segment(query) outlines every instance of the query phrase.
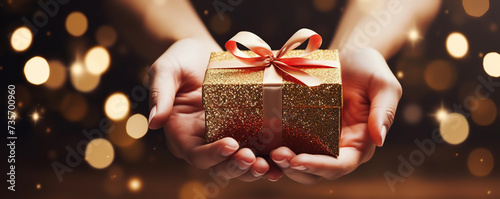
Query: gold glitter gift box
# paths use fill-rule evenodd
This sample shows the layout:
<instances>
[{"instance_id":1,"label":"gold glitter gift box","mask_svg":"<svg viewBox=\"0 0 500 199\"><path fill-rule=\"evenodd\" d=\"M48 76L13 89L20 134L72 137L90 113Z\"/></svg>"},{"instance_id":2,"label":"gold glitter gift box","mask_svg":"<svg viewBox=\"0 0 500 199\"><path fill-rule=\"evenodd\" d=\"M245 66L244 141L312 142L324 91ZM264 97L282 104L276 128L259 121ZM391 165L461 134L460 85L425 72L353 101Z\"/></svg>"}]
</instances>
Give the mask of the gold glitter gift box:
<instances>
[{"instance_id":1,"label":"gold glitter gift box","mask_svg":"<svg viewBox=\"0 0 500 199\"><path fill-rule=\"evenodd\" d=\"M203 96L202 100L205 111L207 141L212 142L227 137L231 137L238 141L241 148L247 147L251 149L259 156L267 156L271 150L277 147L270 144L272 139L279 139L281 144L288 147L296 153L324 154L338 157L341 126L342 94L341 70L340 66L335 68L300 68L304 71L321 80L322 84L316 87L309 87L284 74L282 88L282 124L281 139L263 133L263 80L264 70L248 69L217 69L211 68L207 69L202 87ZM339 61L338 50L317 50L304 57L310 59L322 61ZM226 61L236 59L229 51L211 53L210 62ZM287 53L284 57L298 57L304 50L294 50ZM256 55L249 51L244 51L250 55Z\"/></svg>"}]
</instances>

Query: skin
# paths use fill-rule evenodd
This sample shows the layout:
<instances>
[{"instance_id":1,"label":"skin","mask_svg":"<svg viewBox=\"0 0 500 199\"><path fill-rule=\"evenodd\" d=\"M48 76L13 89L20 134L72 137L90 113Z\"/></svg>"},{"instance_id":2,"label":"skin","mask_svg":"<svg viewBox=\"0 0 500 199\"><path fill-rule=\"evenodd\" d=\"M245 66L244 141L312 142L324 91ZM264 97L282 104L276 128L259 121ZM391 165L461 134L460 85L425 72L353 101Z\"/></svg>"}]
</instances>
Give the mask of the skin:
<instances>
[{"instance_id":1,"label":"skin","mask_svg":"<svg viewBox=\"0 0 500 199\"><path fill-rule=\"evenodd\" d=\"M395 53L407 40L407 33L413 26L422 32L436 13L440 5L439 1L428 0L418 1L401 1L402 12L397 16L392 17L391 23L382 29L380 34L370 38L370 42L360 45L356 41L355 32L356 28L363 28L371 21L377 20L357 0L349 3L330 47L341 51L344 105L339 158L324 155L296 154L287 147L281 147L272 151L268 160L256 156L247 148L241 148L233 138L225 138L212 143L206 143L204 113L201 100L201 85L209 58L210 52L222 50L212 38L187 1L173 1L167 6L146 6L154 2L126 0L120 2L128 6L137 14L143 17L146 24L153 24L146 27L156 38L168 40L173 42L166 52L157 59L150 69L150 102L151 112L149 117L151 129L164 128L167 140L167 145L174 155L201 169L211 169L216 173L228 179L237 178L244 181L253 181L263 178L273 181L278 180L283 174L300 183L311 184L323 178L333 180L349 173L371 158L377 146L382 146L388 130L392 124L398 103L402 93L402 88L388 66L385 60ZM372 5L367 8L377 11L384 8L388 1L374 1L380 6ZM173 17L181 15L186 17Z\"/></svg>"}]
</instances>

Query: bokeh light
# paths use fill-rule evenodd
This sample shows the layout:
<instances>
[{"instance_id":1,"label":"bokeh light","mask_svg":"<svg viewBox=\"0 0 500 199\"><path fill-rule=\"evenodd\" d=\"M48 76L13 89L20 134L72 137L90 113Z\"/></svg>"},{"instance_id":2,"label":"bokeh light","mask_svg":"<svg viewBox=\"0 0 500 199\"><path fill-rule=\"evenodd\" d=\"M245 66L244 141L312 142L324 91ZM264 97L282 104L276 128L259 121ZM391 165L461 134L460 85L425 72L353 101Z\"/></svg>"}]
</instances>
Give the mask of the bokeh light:
<instances>
[{"instance_id":1,"label":"bokeh light","mask_svg":"<svg viewBox=\"0 0 500 199\"><path fill-rule=\"evenodd\" d=\"M315 9L320 12L327 12L332 11L336 4L337 4L337 0L314 0L313 3Z\"/></svg>"},{"instance_id":2,"label":"bokeh light","mask_svg":"<svg viewBox=\"0 0 500 199\"><path fill-rule=\"evenodd\" d=\"M410 124L414 124L418 123L421 119L422 115L422 111L419 105L418 105L414 103L410 103L412 104L408 104L403 110L403 115L405 119L406 122Z\"/></svg>"},{"instance_id":3,"label":"bokeh light","mask_svg":"<svg viewBox=\"0 0 500 199\"><path fill-rule=\"evenodd\" d=\"M500 54L495 52L490 52L485 55L483 59L483 67L486 73L491 76L494 77L500 77Z\"/></svg>"},{"instance_id":4,"label":"bokeh light","mask_svg":"<svg viewBox=\"0 0 500 199\"><path fill-rule=\"evenodd\" d=\"M98 86L100 81L100 77L99 75L95 75L87 71L83 65L79 62L75 62L70 68L70 72L71 82L75 89L76 89L81 92L85 92L86 93L92 91Z\"/></svg>"},{"instance_id":5,"label":"bokeh light","mask_svg":"<svg viewBox=\"0 0 500 199\"><path fill-rule=\"evenodd\" d=\"M450 144L456 145L461 143L467 139L469 132L469 126L468 122L465 117L461 114L457 113L449 113L444 117L440 123L440 133L443 140Z\"/></svg>"},{"instance_id":6,"label":"bokeh light","mask_svg":"<svg viewBox=\"0 0 500 199\"><path fill-rule=\"evenodd\" d=\"M133 138L138 139L142 137L147 133L148 129L148 119L144 116L141 114L135 114L128 118L126 125L126 130L128 135Z\"/></svg>"},{"instance_id":7,"label":"bokeh light","mask_svg":"<svg viewBox=\"0 0 500 199\"><path fill-rule=\"evenodd\" d=\"M98 46L89 50L86 54L84 59L85 63L85 66L88 72L93 74L96 75L100 75L105 72L108 68L110 63L110 56L106 48L99 46Z\"/></svg>"},{"instance_id":8,"label":"bokeh light","mask_svg":"<svg viewBox=\"0 0 500 199\"><path fill-rule=\"evenodd\" d=\"M412 42L416 42L420 37L418 30L414 28L415 29L411 29L408 33L408 39Z\"/></svg>"},{"instance_id":9,"label":"bokeh light","mask_svg":"<svg viewBox=\"0 0 500 199\"><path fill-rule=\"evenodd\" d=\"M461 58L465 56L468 50L468 42L466 38L463 34L456 32L452 32L454 33L449 34L446 40L446 47L448 52L452 57L457 58Z\"/></svg>"},{"instance_id":10,"label":"bokeh light","mask_svg":"<svg viewBox=\"0 0 500 199\"><path fill-rule=\"evenodd\" d=\"M468 15L475 17L480 17L486 13L488 11L489 7L489 0L462 0L462 4L465 11Z\"/></svg>"},{"instance_id":11,"label":"bokeh light","mask_svg":"<svg viewBox=\"0 0 500 199\"><path fill-rule=\"evenodd\" d=\"M50 70L48 62L42 57L38 56L35 56L26 62L24 69L24 73L26 78L29 82L33 84L38 85L45 83L48 79L50 74Z\"/></svg>"},{"instance_id":12,"label":"bokeh light","mask_svg":"<svg viewBox=\"0 0 500 199\"><path fill-rule=\"evenodd\" d=\"M192 199L194 198L205 199L208 198L204 195L205 191L204 186L201 182L197 181L189 181L182 185L182 186L179 191L179 199Z\"/></svg>"},{"instance_id":13,"label":"bokeh light","mask_svg":"<svg viewBox=\"0 0 500 199\"><path fill-rule=\"evenodd\" d=\"M12 33L11 40L10 40L12 48L16 51L19 52L26 51L24 50L28 49L32 42L33 37L32 33L30 29L26 27L19 27Z\"/></svg>"},{"instance_id":14,"label":"bokeh light","mask_svg":"<svg viewBox=\"0 0 500 199\"><path fill-rule=\"evenodd\" d=\"M113 126L114 128L110 130L109 134L109 138L113 144L117 145L121 147L127 147L131 145L138 140L134 139L127 134L126 131L126 121L121 120L123 121L121 121L117 121L113 122Z\"/></svg>"},{"instance_id":15,"label":"bokeh light","mask_svg":"<svg viewBox=\"0 0 500 199\"><path fill-rule=\"evenodd\" d=\"M114 158L114 151L113 147L109 141L105 139L99 138L95 139L93 139L87 146L85 152L85 160L93 167L99 169L105 168L109 166L112 162Z\"/></svg>"},{"instance_id":16,"label":"bokeh light","mask_svg":"<svg viewBox=\"0 0 500 199\"><path fill-rule=\"evenodd\" d=\"M130 106L130 103L127 97L122 93L114 93L108 97L105 103L104 109L106 114L110 119L115 120L120 120L122 119L128 114Z\"/></svg>"},{"instance_id":17,"label":"bokeh light","mask_svg":"<svg viewBox=\"0 0 500 199\"><path fill-rule=\"evenodd\" d=\"M61 87L65 82L67 77L67 70L63 63L61 61L57 60L51 60L48 62L50 70L50 75L48 79L45 83L44 85L48 88L53 89L57 89Z\"/></svg>"},{"instance_id":18,"label":"bokeh light","mask_svg":"<svg viewBox=\"0 0 500 199\"><path fill-rule=\"evenodd\" d=\"M213 32L217 34L224 34L228 32L230 30L231 26L231 18L227 15L223 15L223 20L220 19L218 15L213 15L210 21L210 27Z\"/></svg>"},{"instance_id":19,"label":"bokeh light","mask_svg":"<svg viewBox=\"0 0 500 199\"><path fill-rule=\"evenodd\" d=\"M486 176L491 172L494 166L494 158L492 154L488 149L482 148L478 148L476 149L475 149L469 154L468 159L468 168L470 172L474 175L479 177Z\"/></svg>"},{"instance_id":20,"label":"bokeh light","mask_svg":"<svg viewBox=\"0 0 500 199\"><path fill-rule=\"evenodd\" d=\"M60 110L65 119L72 122L80 121L82 119L86 116L88 108L88 104L86 100L82 94L76 93L67 93L63 98L60 104Z\"/></svg>"},{"instance_id":21,"label":"bokeh light","mask_svg":"<svg viewBox=\"0 0 500 199\"><path fill-rule=\"evenodd\" d=\"M39 183L36 184L36 189L39 190L42 188L41 184Z\"/></svg>"},{"instance_id":22,"label":"bokeh light","mask_svg":"<svg viewBox=\"0 0 500 199\"><path fill-rule=\"evenodd\" d=\"M451 87L455 82L457 78L457 72L454 65L447 61L443 60L436 60L431 62L427 65L424 73L425 81L429 87L433 89L438 91L445 90Z\"/></svg>"},{"instance_id":23,"label":"bokeh light","mask_svg":"<svg viewBox=\"0 0 500 199\"><path fill-rule=\"evenodd\" d=\"M76 11L69 14L66 19L65 25L67 32L73 36L78 37L84 34L86 31L88 27L88 22L86 17L83 13Z\"/></svg>"},{"instance_id":24,"label":"bokeh light","mask_svg":"<svg viewBox=\"0 0 500 199\"><path fill-rule=\"evenodd\" d=\"M135 177L133 177L129 179L127 185L128 189L133 192L137 192L141 190L142 188L142 182L139 178Z\"/></svg>"},{"instance_id":25,"label":"bokeh light","mask_svg":"<svg viewBox=\"0 0 500 199\"><path fill-rule=\"evenodd\" d=\"M95 35L98 44L106 47L110 47L113 46L117 39L117 35L116 31L113 27L106 25L102 25L104 26L99 27L97 31L96 32L96 37Z\"/></svg>"},{"instance_id":26,"label":"bokeh light","mask_svg":"<svg viewBox=\"0 0 500 199\"><path fill-rule=\"evenodd\" d=\"M477 124L483 126L487 126L491 124L495 121L497 114L497 107L495 103L491 99L487 98L482 98L484 99L477 99L475 103L473 104L477 104L477 108L471 110L471 116L473 121Z\"/></svg>"}]
</instances>

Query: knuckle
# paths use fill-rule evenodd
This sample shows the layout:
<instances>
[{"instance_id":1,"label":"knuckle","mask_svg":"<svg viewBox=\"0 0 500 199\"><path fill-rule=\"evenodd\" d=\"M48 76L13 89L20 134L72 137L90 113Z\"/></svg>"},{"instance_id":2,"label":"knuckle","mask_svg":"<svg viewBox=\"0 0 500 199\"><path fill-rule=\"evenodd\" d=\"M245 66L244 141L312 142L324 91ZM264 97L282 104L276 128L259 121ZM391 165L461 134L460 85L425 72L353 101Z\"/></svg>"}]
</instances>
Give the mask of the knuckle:
<instances>
[{"instance_id":1,"label":"knuckle","mask_svg":"<svg viewBox=\"0 0 500 199\"><path fill-rule=\"evenodd\" d=\"M395 111L391 109L388 109L386 112L388 124L388 128L387 126L388 129L393 124L395 116Z\"/></svg>"}]
</instances>

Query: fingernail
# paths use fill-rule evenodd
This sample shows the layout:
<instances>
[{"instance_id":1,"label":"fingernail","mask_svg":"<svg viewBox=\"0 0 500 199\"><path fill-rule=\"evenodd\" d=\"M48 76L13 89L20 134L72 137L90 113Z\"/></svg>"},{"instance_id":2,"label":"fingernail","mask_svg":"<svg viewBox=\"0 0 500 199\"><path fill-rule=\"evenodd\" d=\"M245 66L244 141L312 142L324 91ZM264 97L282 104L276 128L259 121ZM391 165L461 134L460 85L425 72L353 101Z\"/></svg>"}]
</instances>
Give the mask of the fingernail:
<instances>
[{"instance_id":1,"label":"fingernail","mask_svg":"<svg viewBox=\"0 0 500 199\"><path fill-rule=\"evenodd\" d=\"M282 168L288 168L290 165L287 159L279 160L277 160L273 159L273 160L276 164Z\"/></svg>"},{"instance_id":2,"label":"fingernail","mask_svg":"<svg viewBox=\"0 0 500 199\"><path fill-rule=\"evenodd\" d=\"M307 167L306 167L302 165L303 166L295 166L297 167L292 166L291 168L295 169L296 170L303 171L307 169Z\"/></svg>"},{"instance_id":3,"label":"fingernail","mask_svg":"<svg viewBox=\"0 0 500 199\"><path fill-rule=\"evenodd\" d=\"M242 160L241 159L238 163L239 169L241 170L245 170L249 169L252 165L252 163L249 163Z\"/></svg>"},{"instance_id":4,"label":"fingernail","mask_svg":"<svg viewBox=\"0 0 500 199\"><path fill-rule=\"evenodd\" d=\"M274 182L278 181L281 177L281 176L275 179L269 178L268 179L269 181Z\"/></svg>"},{"instance_id":5,"label":"fingernail","mask_svg":"<svg viewBox=\"0 0 500 199\"><path fill-rule=\"evenodd\" d=\"M148 122L148 126L149 124L156 114L157 111L155 110L157 109L156 106L157 105L153 106L150 112Z\"/></svg>"},{"instance_id":6,"label":"fingernail","mask_svg":"<svg viewBox=\"0 0 500 199\"><path fill-rule=\"evenodd\" d=\"M381 129L381 138L382 138L381 142L380 147L384 145L382 144L384 144L387 133L387 126L385 125L383 125Z\"/></svg>"},{"instance_id":7,"label":"fingernail","mask_svg":"<svg viewBox=\"0 0 500 199\"><path fill-rule=\"evenodd\" d=\"M255 170L252 170L252 175L257 178L261 177L266 173L260 173Z\"/></svg>"},{"instance_id":8,"label":"fingernail","mask_svg":"<svg viewBox=\"0 0 500 199\"><path fill-rule=\"evenodd\" d=\"M221 155L225 157L228 156L232 155L238 148L236 147L234 147L227 145L223 147L221 151Z\"/></svg>"}]
</instances>

